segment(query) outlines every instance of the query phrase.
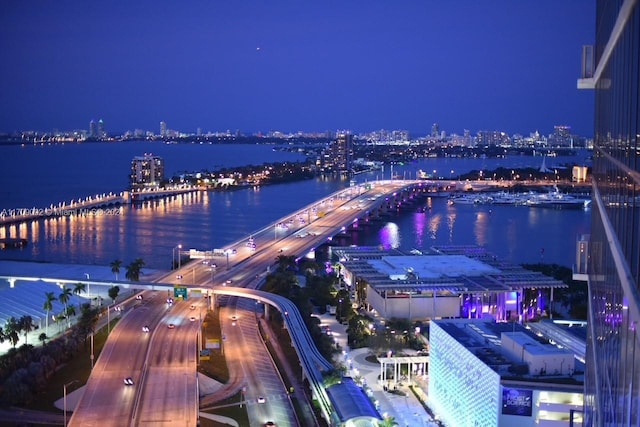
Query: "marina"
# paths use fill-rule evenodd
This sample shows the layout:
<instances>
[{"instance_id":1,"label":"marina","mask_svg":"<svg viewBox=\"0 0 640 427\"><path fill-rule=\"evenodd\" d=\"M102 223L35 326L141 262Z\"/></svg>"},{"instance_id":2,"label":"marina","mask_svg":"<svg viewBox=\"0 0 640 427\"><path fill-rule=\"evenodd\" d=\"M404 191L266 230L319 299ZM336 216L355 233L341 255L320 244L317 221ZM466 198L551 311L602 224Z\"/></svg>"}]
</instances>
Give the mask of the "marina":
<instances>
[{"instance_id":1,"label":"marina","mask_svg":"<svg viewBox=\"0 0 640 427\"><path fill-rule=\"evenodd\" d=\"M531 191L525 192L509 192L505 191L493 192L487 192L468 194L460 194L452 195L448 200L449 205L493 205L501 205L534 207L556 209L589 209L591 201L591 199L581 195L574 195L560 192L556 187L554 189L545 193L540 193Z\"/></svg>"}]
</instances>

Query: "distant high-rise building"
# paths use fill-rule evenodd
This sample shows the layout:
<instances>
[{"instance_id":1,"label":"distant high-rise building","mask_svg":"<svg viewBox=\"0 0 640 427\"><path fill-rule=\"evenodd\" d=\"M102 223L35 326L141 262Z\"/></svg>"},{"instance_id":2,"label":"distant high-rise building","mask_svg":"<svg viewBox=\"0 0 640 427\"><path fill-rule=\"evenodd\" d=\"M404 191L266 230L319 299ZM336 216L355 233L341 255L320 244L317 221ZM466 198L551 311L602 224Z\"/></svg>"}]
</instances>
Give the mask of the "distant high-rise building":
<instances>
[{"instance_id":1,"label":"distant high-rise building","mask_svg":"<svg viewBox=\"0 0 640 427\"><path fill-rule=\"evenodd\" d=\"M326 169L342 174L348 174L352 172L353 150L353 135L349 132L339 132L334 140L325 151L323 157L323 163Z\"/></svg>"},{"instance_id":2,"label":"distant high-rise building","mask_svg":"<svg viewBox=\"0 0 640 427\"><path fill-rule=\"evenodd\" d=\"M554 130L553 137L555 146L564 147L571 147L573 140L571 133L571 126L558 125L554 126Z\"/></svg>"},{"instance_id":3,"label":"distant high-rise building","mask_svg":"<svg viewBox=\"0 0 640 427\"><path fill-rule=\"evenodd\" d=\"M167 135L167 127L166 122L162 121L160 123L160 136L162 137L166 137Z\"/></svg>"},{"instance_id":4,"label":"distant high-rise building","mask_svg":"<svg viewBox=\"0 0 640 427\"><path fill-rule=\"evenodd\" d=\"M577 87L595 89L595 120L592 177L591 232L589 242L589 257L587 267L589 299L586 357L584 426L640 426L640 153L640 110L638 90L640 79L640 6L637 0L596 0L595 48L588 46L583 49L583 73Z\"/></svg>"},{"instance_id":5,"label":"distant high-rise building","mask_svg":"<svg viewBox=\"0 0 640 427\"><path fill-rule=\"evenodd\" d=\"M107 134L104 122L101 118L98 122L98 137L101 138L106 138L107 136Z\"/></svg>"},{"instance_id":6,"label":"distant high-rise building","mask_svg":"<svg viewBox=\"0 0 640 427\"><path fill-rule=\"evenodd\" d=\"M90 122L89 127L89 137L91 138L95 138L98 136L97 125L95 121L95 120L92 119Z\"/></svg>"},{"instance_id":7,"label":"distant high-rise building","mask_svg":"<svg viewBox=\"0 0 640 427\"><path fill-rule=\"evenodd\" d=\"M150 154L144 154L146 155L136 157L132 160L130 180L132 187L150 187L159 186L164 179L164 162L161 157Z\"/></svg>"},{"instance_id":8,"label":"distant high-rise building","mask_svg":"<svg viewBox=\"0 0 640 427\"><path fill-rule=\"evenodd\" d=\"M436 138L438 138L440 135L439 125L438 123L434 123L431 128L431 137Z\"/></svg>"}]
</instances>

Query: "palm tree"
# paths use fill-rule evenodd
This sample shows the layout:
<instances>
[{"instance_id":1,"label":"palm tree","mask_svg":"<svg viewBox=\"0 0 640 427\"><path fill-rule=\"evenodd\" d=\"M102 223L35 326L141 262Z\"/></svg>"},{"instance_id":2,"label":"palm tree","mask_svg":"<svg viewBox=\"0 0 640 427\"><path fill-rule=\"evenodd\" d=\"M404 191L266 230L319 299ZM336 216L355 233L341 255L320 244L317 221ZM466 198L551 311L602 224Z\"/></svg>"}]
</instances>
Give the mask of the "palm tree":
<instances>
[{"instance_id":1,"label":"palm tree","mask_svg":"<svg viewBox=\"0 0 640 427\"><path fill-rule=\"evenodd\" d=\"M127 269L126 274L126 278L131 281L139 281L139 277L141 273L141 268L146 264L141 258L137 258L137 259L130 263L126 268Z\"/></svg>"},{"instance_id":2,"label":"palm tree","mask_svg":"<svg viewBox=\"0 0 640 427\"><path fill-rule=\"evenodd\" d=\"M68 307L68 301L69 301L72 294L72 293L71 289L64 287L63 286L63 290L61 294L59 295L58 300L62 303L63 303L65 308L64 311L66 314ZM69 328L70 324L68 316L67 315L67 322Z\"/></svg>"},{"instance_id":3,"label":"palm tree","mask_svg":"<svg viewBox=\"0 0 640 427\"><path fill-rule=\"evenodd\" d=\"M377 427L393 427L399 425L398 423L393 416L386 416L382 421L378 421L377 425L379 426Z\"/></svg>"},{"instance_id":4,"label":"palm tree","mask_svg":"<svg viewBox=\"0 0 640 427\"><path fill-rule=\"evenodd\" d=\"M66 308L65 314L69 319L71 316L75 316L77 313L75 307L76 306L71 305Z\"/></svg>"},{"instance_id":5,"label":"palm tree","mask_svg":"<svg viewBox=\"0 0 640 427\"><path fill-rule=\"evenodd\" d=\"M110 296L115 304L115 302L119 293L120 288L116 285L111 287L108 292L109 298Z\"/></svg>"},{"instance_id":6,"label":"palm tree","mask_svg":"<svg viewBox=\"0 0 640 427\"><path fill-rule=\"evenodd\" d=\"M46 341L48 338L46 334L46 333L43 332L38 336L38 340L44 345Z\"/></svg>"},{"instance_id":7,"label":"palm tree","mask_svg":"<svg viewBox=\"0 0 640 427\"><path fill-rule=\"evenodd\" d=\"M25 343L27 343L27 336L28 332L31 332L35 326L33 322L33 318L29 315L25 315L20 317L18 321L19 327L20 330L25 333Z\"/></svg>"},{"instance_id":8,"label":"palm tree","mask_svg":"<svg viewBox=\"0 0 640 427\"><path fill-rule=\"evenodd\" d=\"M79 282L74 285L73 294L75 294L77 296L78 302L78 307L82 306L81 305L80 298L80 294L84 292L85 292L86 286L84 283L80 282Z\"/></svg>"},{"instance_id":9,"label":"palm tree","mask_svg":"<svg viewBox=\"0 0 640 427\"><path fill-rule=\"evenodd\" d=\"M118 281L118 275L120 271L120 269L122 265L122 261L118 259L116 259L110 263L111 271L111 272L115 274L115 280Z\"/></svg>"},{"instance_id":10,"label":"palm tree","mask_svg":"<svg viewBox=\"0 0 640 427\"><path fill-rule=\"evenodd\" d=\"M43 309L46 310L46 332L48 335L48 331L49 315L50 313L53 308L53 304L52 304L57 298L55 297L53 292L45 292L46 299L43 306Z\"/></svg>"},{"instance_id":11,"label":"palm tree","mask_svg":"<svg viewBox=\"0 0 640 427\"><path fill-rule=\"evenodd\" d=\"M4 328L6 337L11 343L14 349L19 340L19 336L20 328L19 322L12 315L7 321Z\"/></svg>"}]
</instances>

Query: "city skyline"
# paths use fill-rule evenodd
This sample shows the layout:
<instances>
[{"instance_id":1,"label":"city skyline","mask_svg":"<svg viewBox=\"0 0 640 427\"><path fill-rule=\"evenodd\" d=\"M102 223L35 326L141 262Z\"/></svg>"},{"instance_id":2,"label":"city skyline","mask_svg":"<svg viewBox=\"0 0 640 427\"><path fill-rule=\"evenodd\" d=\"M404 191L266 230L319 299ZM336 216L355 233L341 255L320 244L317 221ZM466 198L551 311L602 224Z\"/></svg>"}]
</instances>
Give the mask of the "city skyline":
<instances>
[{"instance_id":1,"label":"city skyline","mask_svg":"<svg viewBox=\"0 0 640 427\"><path fill-rule=\"evenodd\" d=\"M479 4L467 1L444 4L415 1L391 6L385 2L304 4L175 4L171 2L138 2L134 5L119 4L98 10L78 1L55 3L38 1L0 5L0 45L10 66L0 71L0 87L7 101L0 108L0 132L86 128L91 119L101 119L114 131L139 128L157 130L162 120L172 128L190 132L226 129L248 133L278 129L288 132L351 129L356 133L378 129L406 129L415 134L427 134L433 123L460 135L466 129L501 129L509 133L548 132L556 125L569 124L576 134L590 136L593 132L593 94L576 89L576 79L580 76L581 46L593 42L595 6L576 1L516 3L504 1Z\"/></svg>"}]
</instances>

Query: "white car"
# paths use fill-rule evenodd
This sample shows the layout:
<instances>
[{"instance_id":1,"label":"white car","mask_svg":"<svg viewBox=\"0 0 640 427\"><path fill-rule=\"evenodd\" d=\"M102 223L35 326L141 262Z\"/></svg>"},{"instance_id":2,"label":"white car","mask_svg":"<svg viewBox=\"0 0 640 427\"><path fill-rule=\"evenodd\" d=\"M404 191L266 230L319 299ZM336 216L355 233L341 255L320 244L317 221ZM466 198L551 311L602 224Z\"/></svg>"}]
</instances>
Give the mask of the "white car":
<instances>
[{"instance_id":1,"label":"white car","mask_svg":"<svg viewBox=\"0 0 640 427\"><path fill-rule=\"evenodd\" d=\"M136 296L136 300L141 300L143 299L143 295L141 294L137 294Z\"/></svg>"},{"instance_id":2,"label":"white car","mask_svg":"<svg viewBox=\"0 0 640 427\"><path fill-rule=\"evenodd\" d=\"M257 399L257 402L260 404L264 404L266 401L265 397L261 396L260 395Z\"/></svg>"},{"instance_id":3,"label":"white car","mask_svg":"<svg viewBox=\"0 0 640 427\"><path fill-rule=\"evenodd\" d=\"M128 377L124 378L124 384L128 386L130 385L134 385L133 379L131 377Z\"/></svg>"},{"instance_id":4,"label":"white car","mask_svg":"<svg viewBox=\"0 0 640 427\"><path fill-rule=\"evenodd\" d=\"M142 331L146 333L147 333L151 330L150 329L148 325L144 325L142 328Z\"/></svg>"}]
</instances>

